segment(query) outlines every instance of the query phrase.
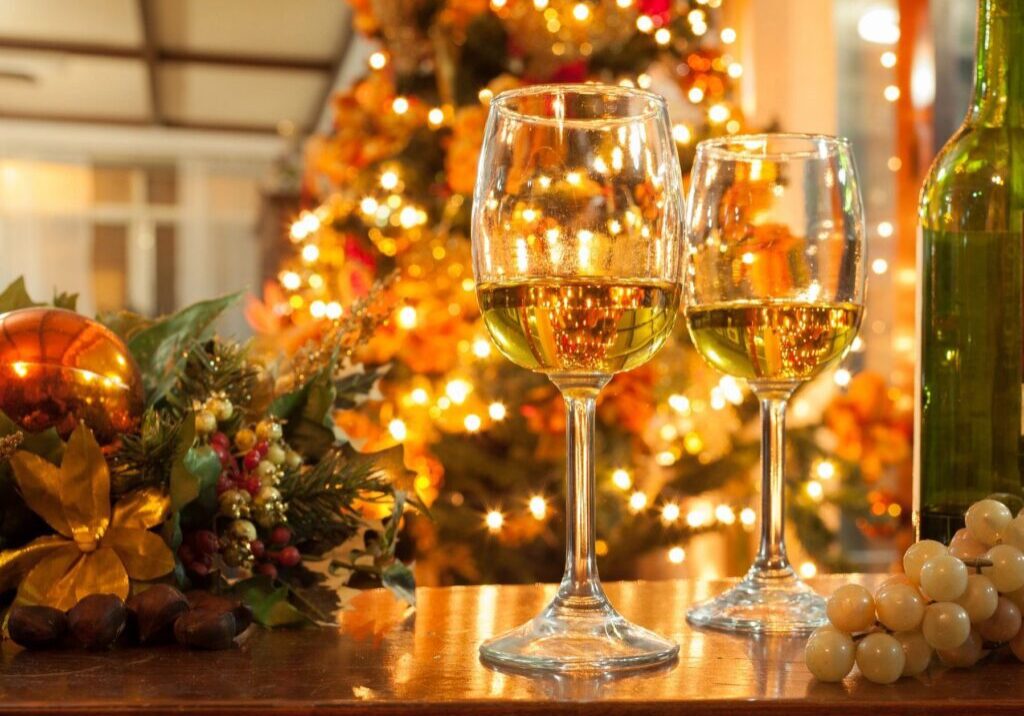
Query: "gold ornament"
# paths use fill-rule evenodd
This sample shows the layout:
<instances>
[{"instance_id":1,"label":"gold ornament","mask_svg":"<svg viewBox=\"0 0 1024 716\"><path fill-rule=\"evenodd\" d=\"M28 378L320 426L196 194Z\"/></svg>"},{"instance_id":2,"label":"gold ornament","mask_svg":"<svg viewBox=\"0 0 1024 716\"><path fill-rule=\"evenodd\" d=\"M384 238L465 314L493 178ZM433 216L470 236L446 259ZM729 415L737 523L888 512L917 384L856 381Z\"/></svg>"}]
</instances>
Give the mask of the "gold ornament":
<instances>
[{"instance_id":1,"label":"gold ornament","mask_svg":"<svg viewBox=\"0 0 1024 716\"><path fill-rule=\"evenodd\" d=\"M287 505L283 500L281 493L275 487L267 485L260 488L253 499L252 516L256 523L267 529L286 522Z\"/></svg>"},{"instance_id":2,"label":"gold ornament","mask_svg":"<svg viewBox=\"0 0 1024 716\"><path fill-rule=\"evenodd\" d=\"M83 421L91 429L101 444L111 443L119 433L130 432L139 425L143 408L143 386L140 372L128 348L114 333L99 323L71 311L48 308L28 308L0 314L0 409L27 430L33 432L55 427L64 439Z\"/></svg>"},{"instance_id":3,"label":"gold ornament","mask_svg":"<svg viewBox=\"0 0 1024 716\"><path fill-rule=\"evenodd\" d=\"M233 488L224 491L220 496L218 501L219 511L221 515L237 519L249 516L251 497L247 491Z\"/></svg>"},{"instance_id":4,"label":"gold ornament","mask_svg":"<svg viewBox=\"0 0 1024 716\"><path fill-rule=\"evenodd\" d=\"M229 566L239 568L250 568L254 561L251 546L251 542L257 538L257 531L253 523L245 519L237 519L229 524L223 536L224 546L221 551L222 558Z\"/></svg>"},{"instance_id":5,"label":"gold ornament","mask_svg":"<svg viewBox=\"0 0 1024 716\"><path fill-rule=\"evenodd\" d=\"M167 519L170 503L168 496L151 487L130 493L111 508L109 470L102 452L91 431L81 423L70 437L59 468L34 453L19 451L10 460L19 489L28 506L45 520L58 534L38 538L22 548L0 552L0 592L18 585L18 599L29 604L40 604L67 610L87 595L101 593L115 594L124 599L128 597L130 580L153 580L170 572L174 566L174 556L161 538L148 530Z\"/></svg>"}]
</instances>

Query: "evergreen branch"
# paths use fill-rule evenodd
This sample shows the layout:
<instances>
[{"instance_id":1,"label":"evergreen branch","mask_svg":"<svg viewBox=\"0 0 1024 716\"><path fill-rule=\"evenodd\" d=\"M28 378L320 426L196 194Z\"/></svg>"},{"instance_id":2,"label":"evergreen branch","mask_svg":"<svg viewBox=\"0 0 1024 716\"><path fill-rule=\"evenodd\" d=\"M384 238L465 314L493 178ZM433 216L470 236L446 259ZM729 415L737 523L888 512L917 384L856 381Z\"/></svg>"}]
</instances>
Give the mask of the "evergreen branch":
<instances>
[{"instance_id":1,"label":"evergreen branch","mask_svg":"<svg viewBox=\"0 0 1024 716\"><path fill-rule=\"evenodd\" d=\"M203 402L215 393L222 393L233 405L241 410L252 402L259 378L258 370L249 362L247 348L238 342L216 338L205 343L193 342L189 347L184 362L178 371L177 380L167 398L167 407L179 419L192 410L195 402Z\"/></svg>"},{"instance_id":2,"label":"evergreen branch","mask_svg":"<svg viewBox=\"0 0 1024 716\"><path fill-rule=\"evenodd\" d=\"M168 486L182 421L172 414L150 409L144 416L142 428L138 433L126 433L121 436L121 448L110 458L111 472L111 491L114 498L140 488L150 486L163 487Z\"/></svg>"},{"instance_id":3,"label":"evergreen branch","mask_svg":"<svg viewBox=\"0 0 1024 716\"><path fill-rule=\"evenodd\" d=\"M311 468L286 475L279 488L288 506L288 519L295 531L306 539L331 544L338 544L354 534L363 519L355 506L356 501L381 502L393 492L389 482L373 460L347 456L337 449L333 449Z\"/></svg>"}]
</instances>

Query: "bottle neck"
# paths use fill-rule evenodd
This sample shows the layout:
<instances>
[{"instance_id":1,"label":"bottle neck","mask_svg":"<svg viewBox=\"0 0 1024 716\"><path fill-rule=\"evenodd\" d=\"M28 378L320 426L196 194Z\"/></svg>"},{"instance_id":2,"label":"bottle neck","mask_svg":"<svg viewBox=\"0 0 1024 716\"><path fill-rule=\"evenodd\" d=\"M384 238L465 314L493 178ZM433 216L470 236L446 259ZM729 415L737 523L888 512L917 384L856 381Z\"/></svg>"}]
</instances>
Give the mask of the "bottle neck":
<instances>
[{"instance_id":1,"label":"bottle neck","mask_svg":"<svg viewBox=\"0 0 1024 716\"><path fill-rule=\"evenodd\" d=\"M992 126L1024 126L1024 0L979 0L976 74L973 101L968 117L968 123Z\"/></svg>"}]
</instances>

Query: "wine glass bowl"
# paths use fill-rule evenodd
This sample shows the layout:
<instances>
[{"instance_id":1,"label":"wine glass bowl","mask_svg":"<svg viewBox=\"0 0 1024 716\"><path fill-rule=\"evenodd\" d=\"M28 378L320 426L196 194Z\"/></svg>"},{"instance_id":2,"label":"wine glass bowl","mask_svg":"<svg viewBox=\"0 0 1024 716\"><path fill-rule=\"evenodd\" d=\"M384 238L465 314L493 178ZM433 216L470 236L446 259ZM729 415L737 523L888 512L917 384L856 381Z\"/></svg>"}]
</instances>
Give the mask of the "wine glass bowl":
<instances>
[{"instance_id":1,"label":"wine glass bowl","mask_svg":"<svg viewBox=\"0 0 1024 716\"><path fill-rule=\"evenodd\" d=\"M687 262L684 285L687 324L694 346L710 365L733 377L746 379L760 401L762 412L762 530L757 559L744 579L730 591L691 609L687 617L694 624L736 631L765 632L805 632L825 622L824 601L798 579L786 556L783 527L784 413L792 391L839 361L850 350L859 328L864 302L864 216L850 144L842 139L818 135L777 134L730 137L700 143L695 160L686 225Z\"/></svg>"},{"instance_id":2,"label":"wine glass bowl","mask_svg":"<svg viewBox=\"0 0 1024 716\"><path fill-rule=\"evenodd\" d=\"M650 359L670 336L681 296L682 195L680 174L663 98L647 92L601 84L536 86L504 93L492 99L474 196L472 241L477 293L485 325L499 351L516 365L547 375L561 391L566 402L568 455L566 572L552 603L535 619L480 646L486 661L517 668L582 671L630 669L673 660L679 646L625 620L611 607L598 581L595 557L593 443L595 398L613 374L635 368Z\"/></svg>"}]
</instances>

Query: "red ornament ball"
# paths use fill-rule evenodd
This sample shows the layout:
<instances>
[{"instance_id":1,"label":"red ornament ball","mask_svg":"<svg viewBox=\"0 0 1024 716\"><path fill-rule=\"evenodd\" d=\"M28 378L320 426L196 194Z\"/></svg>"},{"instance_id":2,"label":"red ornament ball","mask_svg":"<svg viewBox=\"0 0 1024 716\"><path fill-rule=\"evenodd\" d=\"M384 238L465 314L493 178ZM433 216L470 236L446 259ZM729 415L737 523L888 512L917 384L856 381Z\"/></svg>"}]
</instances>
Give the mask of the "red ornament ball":
<instances>
[{"instance_id":1,"label":"red ornament ball","mask_svg":"<svg viewBox=\"0 0 1024 716\"><path fill-rule=\"evenodd\" d=\"M86 423L101 444L111 443L118 434L135 430L141 418L144 400L142 376L128 348L120 338L102 324L71 311L41 307L16 310L0 315L0 410L26 430L34 432L54 427L63 438L68 437L80 420Z\"/></svg>"}]
</instances>

